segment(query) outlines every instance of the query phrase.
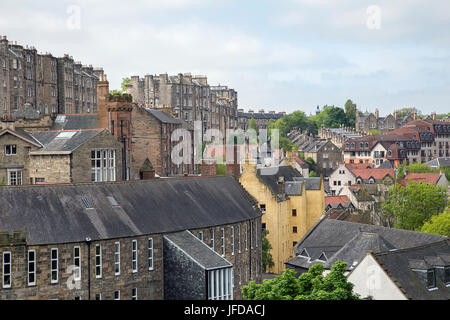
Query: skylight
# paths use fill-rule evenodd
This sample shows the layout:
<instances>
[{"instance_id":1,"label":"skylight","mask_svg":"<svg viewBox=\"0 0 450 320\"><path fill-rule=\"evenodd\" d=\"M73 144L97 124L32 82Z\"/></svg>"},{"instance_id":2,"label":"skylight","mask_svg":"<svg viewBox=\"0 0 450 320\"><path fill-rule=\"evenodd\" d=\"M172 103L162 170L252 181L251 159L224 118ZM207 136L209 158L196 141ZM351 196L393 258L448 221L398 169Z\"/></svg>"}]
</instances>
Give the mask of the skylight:
<instances>
[{"instance_id":1,"label":"skylight","mask_svg":"<svg viewBox=\"0 0 450 320\"><path fill-rule=\"evenodd\" d=\"M91 203L88 198L84 197L81 198L81 199L86 208L93 208Z\"/></svg>"},{"instance_id":2,"label":"skylight","mask_svg":"<svg viewBox=\"0 0 450 320\"><path fill-rule=\"evenodd\" d=\"M56 138L65 139L69 139L75 135L77 133L74 131L66 131L59 133L56 137Z\"/></svg>"},{"instance_id":3,"label":"skylight","mask_svg":"<svg viewBox=\"0 0 450 320\"><path fill-rule=\"evenodd\" d=\"M65 122L66 118L66 116L64 115L58 115L55 120L56 123L61 123Z\"/></svg>"},{"instance_id":4,"label":"skylight","mask_svg":"<svg viewBox=\"0 0 450 320\"><path fill-rule=\"evenodd\" d=\"M111 196L107 196L108 201L109 201L112 206L119 206L119 205L115 199L115 198Z\"/></svg>"}]
</instances>

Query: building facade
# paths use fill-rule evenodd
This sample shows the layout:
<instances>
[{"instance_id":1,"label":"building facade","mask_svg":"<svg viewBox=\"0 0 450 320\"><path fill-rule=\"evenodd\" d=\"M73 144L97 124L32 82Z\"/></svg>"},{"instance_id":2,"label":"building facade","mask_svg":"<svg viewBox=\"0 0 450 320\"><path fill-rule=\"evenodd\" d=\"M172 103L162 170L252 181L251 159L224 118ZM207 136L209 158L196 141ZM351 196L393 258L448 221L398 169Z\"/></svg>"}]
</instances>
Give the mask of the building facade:
<instances>
[{"instance_id":1,"label":"building facade","mask_svg":"<svg viewBox=\"0 0 450 320\"><path fill-rule=\"evenodd\" d=\"M1 197L9 197L16 205L4 211L4 218L0 223L0 277L0 299L89 299L93 300L150 299L242 299L240 287L252 279L261 283L261 214L239 184L231 177L201 177L133 182L9 187L0 188ZM169 274L181 267L185 267L182 273ZM174 290L173 280L178 280L178 290ZM186 193L196 201L185 201ZM33 203L24 199L33 199Z\"/></svg>"}]
</instances>

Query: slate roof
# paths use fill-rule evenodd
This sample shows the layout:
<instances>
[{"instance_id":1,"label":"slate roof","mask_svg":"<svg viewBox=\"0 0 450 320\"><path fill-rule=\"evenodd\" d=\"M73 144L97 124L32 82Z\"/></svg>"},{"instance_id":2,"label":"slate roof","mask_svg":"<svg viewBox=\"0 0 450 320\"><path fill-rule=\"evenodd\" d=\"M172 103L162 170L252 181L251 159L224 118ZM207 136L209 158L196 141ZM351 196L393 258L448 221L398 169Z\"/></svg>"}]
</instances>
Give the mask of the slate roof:
<instances>
[{"instance_id":1,"label":"slate roof","mask_svg":"<svg viewBox=\"0 0 450 320\"><path fill-rule=\"evenodd\" d=\"M31 134L44 148L34 151L30 152L30 154L51 153L71 153L79 147L106 129L99 129L95 130L84 130L53 131L47 131L35 132Z\"/></svg>"},{"instance_id":2,"label":"slate roof","mask_svg":"<svg viewBox=\"0 0 450 320\"><path fill-rule=\"evenodd\" d=\"M173 117L164 112L165 111L154 109L144 108L145 111L152 115L156 118L163 123L164 123L178 124L182 122L180 120Z\"/></svg>"},{"instance_id":3,"label":"slate roof","mask_svg":"<svg viewBox=\"0 0 450 320\"><path fill-rule=\"evenodd\" d=\"M68 130L89 129L95 129L99 128L98 125L98 117L96 113L92 114L58 114L50 130Z\"/></svg>"},{"instance_id":4,"label":"slate roof","mask_svg":"<svg viewBox=\"0 0 450 320\"><path fill-rule=\"evenodd\" d=\"M418 246L442 240L444 236L390 228L372 225L343 221L322 217L308 232L305 236L294 248L294 252L297 256L305 249L309 254L309 258L301 260L297 259L290 260L285 264L307 268L313 265L323 252L327 253L328 261L324 264L326 268L330 268L335 261L344 261L348 263L348 268L350 271L352 264L356 261L360 261L366 254L369 249L375 252L379 252L394 249L400 249Z\"/></svg>"},{"instance_id":5,"label":"slate roof","mask_svg":"<svg viewBox=\"0 0 450 320\"><path fill-rule=\"evenodd\" d=\"M165 241L169 241L173 244L180 250L186 254L192 259L202 266L205 270L213 269L231 267L233 265L213 250L201 240L194 236L191 232L187 231L181 231L181 232L165 234L164 239Z\"/></svg>"},{"instance_id":6,"label":"slate roof","mask_svg":"<svg viewBox=\"0 0 450 320\"><path fill-rule=\"evenodd\" d=\"M284 177L285 185L285 193L288 195L301 195L302 185L304 182L306 190L319 190L321 181L320 177L304 178L297 170L292 167L287 165L287 166L268 167L258 168L257 171L257 176L261 182L267 186L271 190L272 194L276 196L281 200L284 198L278 194L278 177Z\"/></svg>"},{"instance_id":7,"label":"slate roof","mask_svg":"<svg viewBox=\"0 0 450 320\"><path fill-rule=\"evenodd\" d=\"M144 181L47 185L11 186L0 187L0 198L4 200L0 216L0 230L11 232L18 230L25 230L29 245L81 242L88 236L93 240L108 239L150 234L175 232L197 228L203 228L239 222L259 217L261 214L240 184L231 176L170 178ZM120 206L113 206L107 197L113 197ZM83 196L93 207L87 209L82 200Z\"/></svg>"},{"instance_id":8,"label":"slate roof","mask_svg":"<svg viewBox=\"0 0 450 320\"><path fill-rule=\"evenodd\" d=\"M449 167L450 165L450 157L438 157L440 158L436 158L428 162L427 165L433 168Z\"/></svg>"},{"instance_id":9,"label":"slate roof","mask_svg":"<svg viewBox=\"0 0 450 320\"><path fill-rule=\"evenodd\" d=\"M9 130L11 129L5 129L1 131L0 130L0 135L7 133L14 135L29 142L34 144L39 147L43 146L32 136L32 135L25 131L21 129Z\"/></svg>"},{"instance_id":10,"label":"slate roof","mask_svg":"<svg viewBox=\"0 0 450 320\"><path fill-rule=\"evenodd\" d=\"M428 290L426 284L426 276L422 281L419 274L411 269L419 269L426 270L437 266L441 267L450 265L450 241L447 239L441 241L411 248L394 251L372 254L375 259L387 274L406 295L409 299L418 300L450 300L450 286L446 286L443 277L443 272L436 271L436 285L437 289Z\"/></svg>"}]
</instances>

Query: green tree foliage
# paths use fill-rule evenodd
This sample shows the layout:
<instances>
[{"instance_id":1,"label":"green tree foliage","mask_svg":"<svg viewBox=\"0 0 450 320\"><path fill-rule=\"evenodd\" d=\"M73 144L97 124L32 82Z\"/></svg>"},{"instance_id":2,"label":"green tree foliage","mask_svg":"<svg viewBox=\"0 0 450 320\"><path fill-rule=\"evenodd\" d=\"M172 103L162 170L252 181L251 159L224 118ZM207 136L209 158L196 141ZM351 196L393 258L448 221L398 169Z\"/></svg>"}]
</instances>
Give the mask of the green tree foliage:
<instances>
[{"instance_id":1,"label":"green tree foliage","mask_svg":"<svg viewBox=\"0 0 450 320\"><path fill-rule=\"evenodd\" d=\"M126 85L130 83L131 81L131 79L127 77L122 79L121 88L122 92L126 92Z\"/></svg>"},{"instance_id":2,"label":"green tree foliage","mask_svg":"<svg viewBox=\"0 0 450 320\"><path fill-rule=\"evenodd\" d=\"M266 235L270 232L268 230L264 230L262 233L262 264L263 272L267 272L265 271L269 268L273 268L274 264L273 258L270 252L272 248L272 247Z\"/></svg>"},{"instance_id":3,"label":"green tree foliage","mask_svg":"<svg viewBox=\"0 0 450 320\"><path fill-rule=\"evenodd\" d=\"M353 293L353 284L347 281L345 274L347 263L338 261L332 266L331 270L327 275L323 275L324 269L323 265L317 264L312 266L309 271L302 274L297 278L295 270L289 269L285 270L282 274L273 279L265 279L262 284L257 284L251 280L248 285L242 287L242 291L244 299L249 300L354 300L359 299L358 295Z\"/></svg>"},{"instance_id":4,"label":"green tree foliage","mask_svg":"<svg viewBox=\"0 0 450 320\"><path fill-rule=\"evenodd\" d=\"M345 107L345 113L347 120L347 125L353 128L355 127L356 114L357 106L353 102L351 99L348 99L345 104L344 109Z\"/></svg>"},{"instance_id":5,"label":"green tree foliage","mask_svg":"<svg viewBox=\"0 0 450 320\"><path fill-rule=\"evenodd\" d=\"M376 129L371 129L368 131L368 135L380 135L380 131Z\"/></svg>"},{"instance_id":6,"label":"green tree foliage","mask_svg":"<svg viewBox=\"0 0 450 320\"><path fill-rule=\"evenodd\" d=\"M420 230L420 231L428 233L439 234L443 235L444 236L450 237L450 207L447 207L447 208L444 213L439 214L432 217L429 221L425 222L425 223Z\"/></svg>"},{"instance_id":7,"label":"green tree foliage","mask_svg":"<svg viewBox=\"0 0 450 320\"><path fill-rule=\"evenodd\" d=\"M424 163L412 163L408 165L404 164L398 167L400 171L400 167L403 172L407 171L411 173L440 173L441 171L442 170L446 176L447 180L449 180L450 182L450 167L443 167L440 169L434 169L430 167Z\"/></svg>"},{"instance_id":8,"label":"green tree foliage","mask_svg":"<svg viewBox=\"0 0 450 320\"><path fill-rule=\"evenodd\" d=\"M309 173L309 177L317 177L317 173L315 171L311 170Z\"/></svg>"},{"instance_id":9,"label":"green tree foliage","mask_svg":"<svg viewBox=\"0 0 450 320\"><path fill-rule=\"evenodd\" d=\"M316 122L317 127L333 128L337 128L343 125L348 125L346 114L342 108L333 106L324 106L322 110L319 114L313 116L310 118Z\"/></svg>"},{"instance_id":10,"label":"green tree foliage","mask_svg":"<svg viewBox=\"0 0 450 320\"><path fill-rule=\"evenodd\" d=\"M317 171L317 167L315 161L310 157L309 157L303 161L309 165L309 169L310 173L312 171Z\"/></svg>"},{"instance_id":11,"label":"green tree foliage","mask_svg":"<svg viewBox=\"0 0 450 320\"><path fill-rule=\"evenodd\" d=\"M289 139L285 137L281 137L279 140L279 142L280 148L284 150L285 151L293 151L294 149L294 145L290 143L290 141Z\"/></svg>"},{"instance_id":12,"label":"green tree foliage","mask_svg":"<svg viewBox=\"0 0 450 320\"><path fill-rule=\"evenodd\" d=\"M419 112L416 108L404 107L406 108L402 108L398 110L397 111L397 117L399 118L403 118L412 115L416 110L417 114L420 114L420 110Z\"/></svg>"},{"instance_id":13,"label":"green tree foliage","mask_svg":"<svg viewBox=\"0 0 450 320\"><path fill-rule=\"evenodd\" d=\"M114 90L110 90L109 93L111 95L119 95L123 92L122 91L117 89L112 89Z\"/></svg>"},{"instance_id":14,"label":"green tree foliage","mask_svg":"<svg viewBox=\"0 0 450 320\"><path fill-rule=\"evenodd\" d=\"M411 230L417 230L421 228L423 224L433 216L439 214L444 210L446 203L446 196L447 190L441 186L436 186L431 184L421 183L410 183L405 187L397 184L389 189L386 196L386 200L382 205L383 213L389 217L394 217L396 228Z\"/></svg>"},{"instance_id":15,"label":"green tree foliage","mask_svg":"<svg viewBox=\"0 0 450 320\"><path fill-rule=\"evenodd\" d=\"M434 216L421 227L420 231L422 232L443 235L449 237L450 237L450 207L447 207L447 208L444 213L439 214Z\"/></svg>"},{"instance_id":16,"label":"green tree foliage","mask_svg":"<svg viewBox=\"0 0 450 320\"><path fill-rule=\"evenodd\" d=\"M251 129L255 130L256 131L257 129L256 120L253 118L252 117L249 121L249 123L248 128Z\"/></svg>"}]
</instances>

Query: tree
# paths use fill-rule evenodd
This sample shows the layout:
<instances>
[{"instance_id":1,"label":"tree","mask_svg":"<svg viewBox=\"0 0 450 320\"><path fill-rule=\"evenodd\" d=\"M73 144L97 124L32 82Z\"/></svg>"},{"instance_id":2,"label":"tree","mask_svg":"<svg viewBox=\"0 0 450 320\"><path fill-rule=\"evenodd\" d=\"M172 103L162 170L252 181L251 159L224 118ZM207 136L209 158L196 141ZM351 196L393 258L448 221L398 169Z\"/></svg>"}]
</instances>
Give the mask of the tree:
<instances>
[{"instance_id":1,"label":"tree","mask_svg":"<svg viewBox=\"0 0 450 320\"><path fill-rule=\"evenodd\" d=\"M268 231L269 230L264 230L262 233L262 264L263 272L267 272L265 271L269 268L273 268L274 264L273 258L270 252L272 248L272 247L267 237Z\"/></svg>"},{"instance_id":2,"label":"tree","mask_svg":"<svg viewBox=\"0 0 450 320\"><path fill-rule=\"evenodd\" d=\"M253 118L252 117L249 121L248 129L252 129L256 131L257 129L256 120Z\"/></svg>"},{"instance_id":3,"label":"tree","mask_svg":"<svg viewBox=\"0 0 450 320\"><path fill-rule=\"evenodd\" d=\"M445 211L444 213L440 214L434 216L421 227L420 231L422 232L443 235L449 237L450 237L450 205Z\"/></svg>"},{"instance_id":4,"label":"tree","mask_svg":"<svg viewBox=\"0 0 450 320\"><path fill-rule=\"evenodd\" d=\"M389 217L395 217L395 227L400 229L415 230L421 228L424 223L433 216L439 214L444 210L446 203L446 195L447 191L444 187L423 183L410 183L405 187L397 184L389 189L386 196L386 200L382 205L383 213Z\"/></svg>"},{"instance_id":5,"label":"tree","mask_svg":"<svg viewBox=\"0 0 450 320\"><path fill-rule=\"evenodd\" d=\"M251 280L248 285L242 287L242 291L244 299L249 300L354 300L359 299L359 296L353 292L353 284L348 281L345 275L347 263L338 261L332 267L330 271L327 275L323 275L324 269L323 265L319 264L313 265L308 272L302 273L297 279L295 270L287 269L280 275L272 279L265 279L262 284L257 284Z\"/></svg>"},{"instance_id":6,"label":"tree","mask_svg":"<svg viewBox=\"0 0 450 320\"><path fill-rule=\"evenodd\" d=\"M311 117L311 120L315 120L317 127L333 128L337 128L343 125L347 125L347 119L345 111L342 108L333 106L324 106L321 112L316 115Z\"/></svg>"},{"instance_id":7,"label":"tree","mask_svg":"<svg viewBox=\"0 0 450 320\"><path fill-rule=\"evenodd\" d=\"M127 77L122 79L121 88L122 92L126 92L126 85L130 83L131 81L131 79Z\"/></svg>"},{"instance_id":8,"label":"tree","mask_svg":"<svg viewBox=\"0 0 450 320\"><path fill-rule=\"evenodd\" d=\"M310 172L313 171L317 171L316 164L314 160L310 157L308 157L305 161L304 159L305 163L307 163L308 164Z\"/></svg>"},{"instance_id":9,"label":"tree","mask_svg":"<svg viewBox=\"0 0 450 320\"><path fill-rule=\"evenodd\" d=\"M356 115L356 111L357 107L356 104L353 103L351 99L348 99L345 104L344 109L345 107L345 113L347 120L347 125L353 128L355 127Z\"/></svg>"},{"instance_id":10,"label":"tree","mask_svg":"<svg viewBox=\"0 0 450 320\"><path fill-rule=\"evenodd\" d=\"M288 138L284 137L280 137L279 142L280 148L284 150L285 151L293 151L294 149L294 145L291 144Z\"/></svg>"},{"instance_id":11,"label":"tree","mask_svg":"<svg viewBox=\"0 0 450 320\"><path fill-rule=\"evenodd\" d=\"M309 177L317 177L317 173L313 170L312 169L309 173Z\"/></svg>"}]
</instances>

